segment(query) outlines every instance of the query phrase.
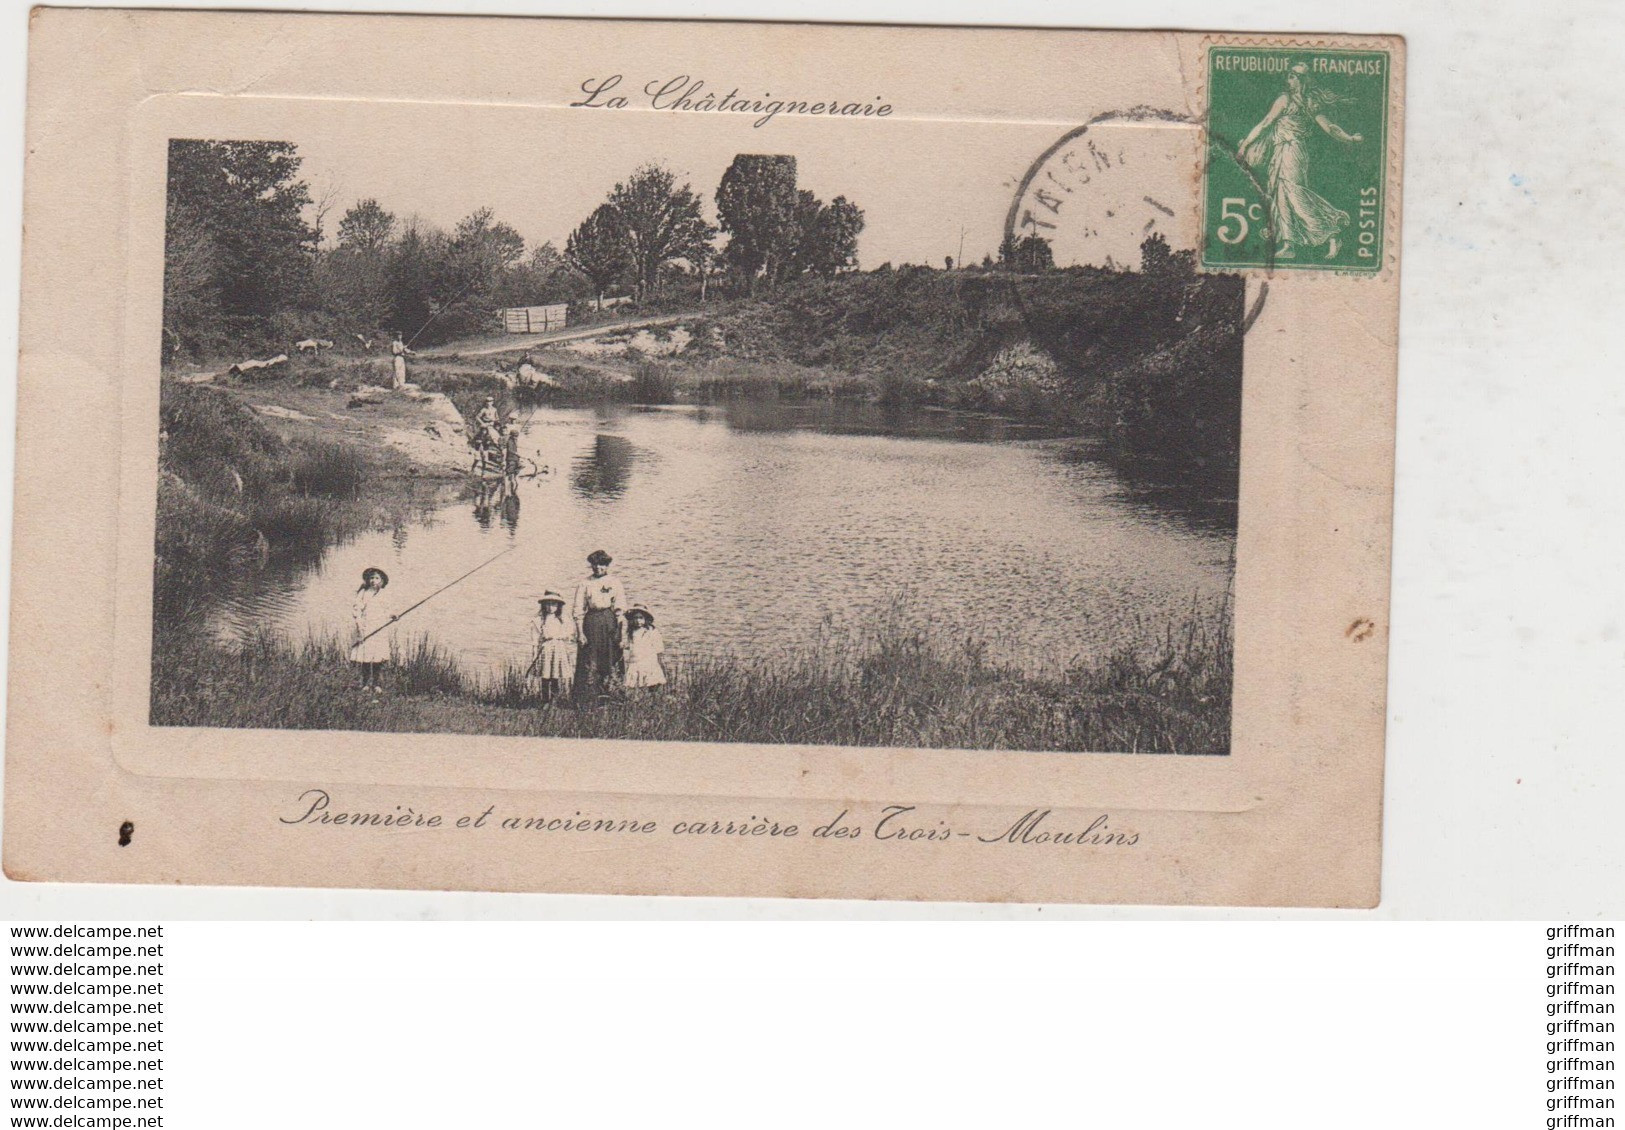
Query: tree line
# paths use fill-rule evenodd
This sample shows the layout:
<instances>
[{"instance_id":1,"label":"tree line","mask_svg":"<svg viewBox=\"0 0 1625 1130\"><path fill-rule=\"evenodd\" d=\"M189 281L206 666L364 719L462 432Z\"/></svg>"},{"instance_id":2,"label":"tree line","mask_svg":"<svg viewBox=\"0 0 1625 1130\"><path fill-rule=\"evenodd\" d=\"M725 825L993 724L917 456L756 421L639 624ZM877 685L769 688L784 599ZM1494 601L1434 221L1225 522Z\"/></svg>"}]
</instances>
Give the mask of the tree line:
<instances>
[{"instance_id":1,"label":"tree line","mask_svg":"<svg viewBox=\"0 0 1625 1130\"><path fill-rule=\"evenodd\" d=\"M864 211L841 195L826 203L798 184L794 156L738 154L714 193L716 224L707 219L701 195L661 163L639 165L571 232L562 251L549 241L531 248L513 226L481 207L447 230L415 216L400 216L368 197L346 210L328 239L326 202L313 199L296 146L288 142L176 140L169 143L164 312L165 356L197 356L286 344L301 337L363 336L394 331L430 344L492 329L492 313L501 307L595 300L620 287L642 300L706 296L716 286L731 294L754 294L806 275L828 277L855 269Z\"/></svg>"}]
</instances>

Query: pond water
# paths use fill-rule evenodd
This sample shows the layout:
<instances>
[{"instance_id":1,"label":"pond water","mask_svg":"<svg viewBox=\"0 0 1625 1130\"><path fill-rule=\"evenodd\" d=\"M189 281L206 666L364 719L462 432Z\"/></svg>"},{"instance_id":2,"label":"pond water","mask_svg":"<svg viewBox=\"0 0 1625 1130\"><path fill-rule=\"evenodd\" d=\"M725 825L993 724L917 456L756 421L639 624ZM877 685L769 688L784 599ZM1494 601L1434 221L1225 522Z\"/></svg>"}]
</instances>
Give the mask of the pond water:
<instances>
[{"instance_id":1,"label":"pond water","mask_svg":"<svg viewBox=\"0 0 1625 1130\"><path fill-rule=\"evenodd\" d=\"M1233 563L1234 529L1194 518L1126 481L1090 455L1089 444L1008 421L953 413L842 402L740 403L716 407L538 409L527 424L520 447L551 473L519 482L511 497L470 488L417 521L330 547L316 565L263 573L217 611L216 629L228 637L265 625L298 639L313 631L348 637L350 605L363 568L376 564L389 572L388 610L404 608L511 545L514 550L414 612L401 624L403 635L426 634L454 651L470 671L493 673L528 656L530 619L544 588L570 595L593 548L607 549L631 600L649 605L672 652L726 652L763 659L811 644L826 623L849 627L896 610L987 639L990 656L1039 672L1155 637L1188 618L1194 602L1218 604L1228 588Z\"/></svg>"}]
</instances>

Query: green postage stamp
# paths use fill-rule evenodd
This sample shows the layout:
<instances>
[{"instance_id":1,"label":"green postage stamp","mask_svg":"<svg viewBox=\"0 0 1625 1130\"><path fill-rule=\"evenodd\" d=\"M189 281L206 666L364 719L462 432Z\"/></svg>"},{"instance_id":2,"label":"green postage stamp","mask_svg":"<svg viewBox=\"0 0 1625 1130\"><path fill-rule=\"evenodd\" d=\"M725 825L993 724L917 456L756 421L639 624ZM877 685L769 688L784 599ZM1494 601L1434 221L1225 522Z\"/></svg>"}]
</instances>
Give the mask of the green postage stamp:
<instances>
[{"instance_id":1,"label":"green postage stamp","mask_svg":"<svg viewBox=\"0 0 1625 1130\"><path fill-rule=\"evenodd\" d=\"M1212 45L1208 51L1208 119L1201 262L1208 269L1258 268L1305 269L1376 273L1383 266L1386 236L1386 193L1390 52L1378 49Z\"/></svg>"}]
</instances>

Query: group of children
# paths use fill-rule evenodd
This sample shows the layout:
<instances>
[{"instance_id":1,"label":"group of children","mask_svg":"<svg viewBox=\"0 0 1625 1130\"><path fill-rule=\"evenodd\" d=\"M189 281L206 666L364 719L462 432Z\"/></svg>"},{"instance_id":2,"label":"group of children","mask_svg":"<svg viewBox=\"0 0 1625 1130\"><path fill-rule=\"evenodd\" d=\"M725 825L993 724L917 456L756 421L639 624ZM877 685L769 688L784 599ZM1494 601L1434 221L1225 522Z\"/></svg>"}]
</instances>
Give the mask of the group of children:
<instances>
[{"instance_id":1,"label":"group of children","mask_svg":"<svg viewBox=\"0 0 1625 1130\"><path fill-rule=\"evenodd\" d=\"M640 603L628 606L623 587L610 573L611 556L600 549L588 556L590 575L577 585L569 605L557 591L547 590L538 598L538 611L532 623L533 656L526 672L544 703L571 694L578 702L591 697L605 697L618 687L634 693L663 685L667 678L660 659L665 645L650 610ZM390 579L376 567L365 570L352 608L356 639L350 657L360 671L362 688L380 694L382 669L391 657L388 628L398 617L379 617L375 601Z\"/></svg>"},{"instance_id":2,"label":"group of children","mask_svg":"<svg viewBox=\"0 0 1625 1130\"><path fill-rule=\"evenodd\" d=\"M632 692L665 684L666 676L660 660L665 645L650 610L640 603L628 606L622 585L608 571L613 559L601 549L588 556L591 574L578 585L569 606L556 590L543 592L532 628L536 654L529 670L545 702L568 690L578 698L589 694L606 695L616 684Z\"/></svg>"}]
</instances>

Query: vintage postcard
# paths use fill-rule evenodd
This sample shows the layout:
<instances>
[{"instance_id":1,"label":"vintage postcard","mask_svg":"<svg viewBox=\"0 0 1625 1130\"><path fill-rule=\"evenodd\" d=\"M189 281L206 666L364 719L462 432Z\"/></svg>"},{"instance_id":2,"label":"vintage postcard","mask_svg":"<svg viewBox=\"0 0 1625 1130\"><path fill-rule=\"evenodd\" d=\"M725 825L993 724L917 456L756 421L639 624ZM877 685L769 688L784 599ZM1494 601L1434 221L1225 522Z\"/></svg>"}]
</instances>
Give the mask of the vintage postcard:
<instances>
[{"instance_id":1,"label":"vintage postcard","mask_svg":"<svg viewBox=\"0 0 1625 1130\"><path fill-rule=\"evenodd\" d=\"M44 9L32 21L4 869L13 879L916 899L1371 906L1378 898L1403 109L1403 42L1374 37Z\"/></svg>"}]
</instances>

